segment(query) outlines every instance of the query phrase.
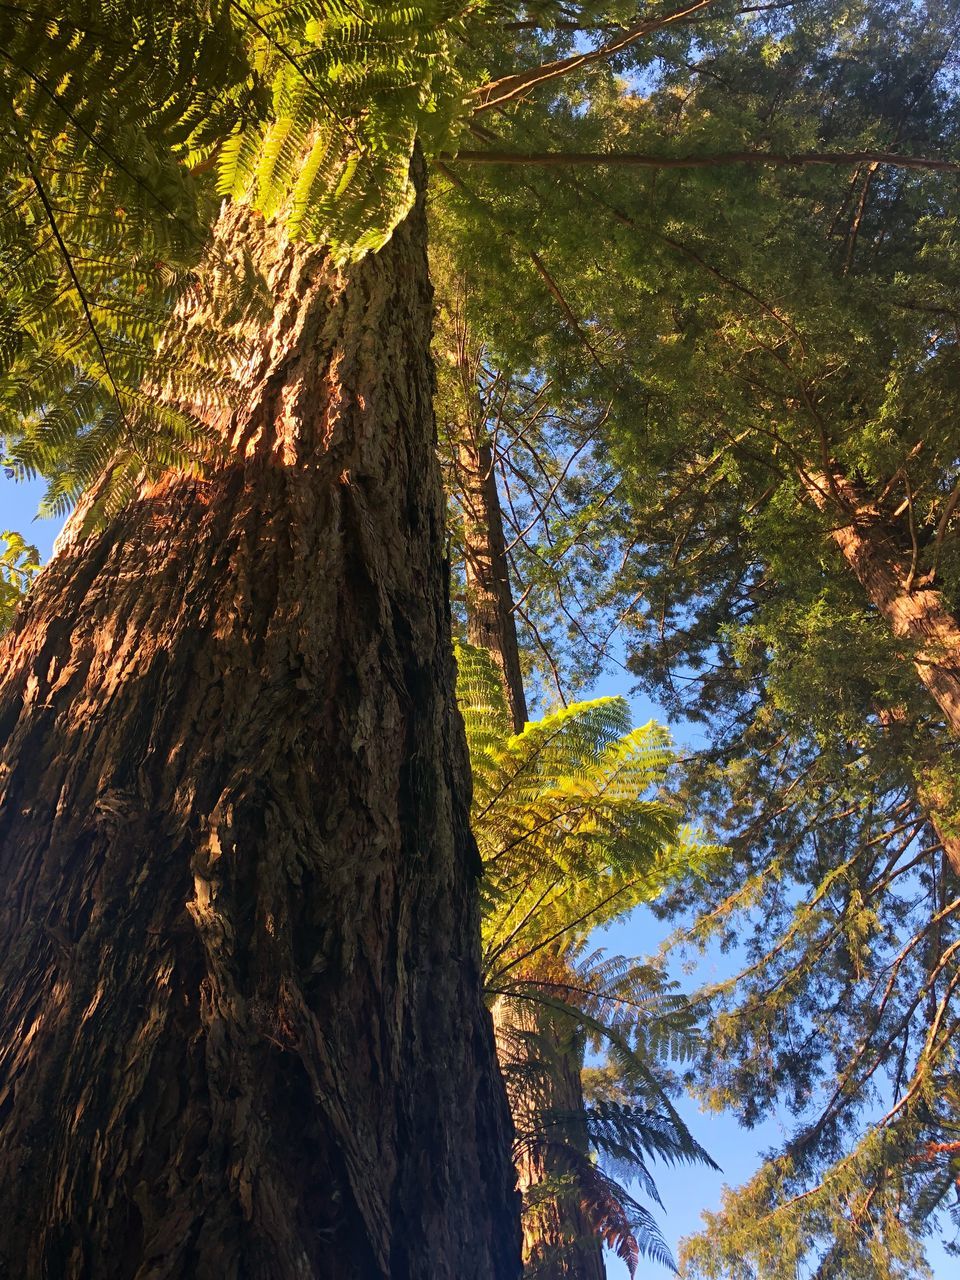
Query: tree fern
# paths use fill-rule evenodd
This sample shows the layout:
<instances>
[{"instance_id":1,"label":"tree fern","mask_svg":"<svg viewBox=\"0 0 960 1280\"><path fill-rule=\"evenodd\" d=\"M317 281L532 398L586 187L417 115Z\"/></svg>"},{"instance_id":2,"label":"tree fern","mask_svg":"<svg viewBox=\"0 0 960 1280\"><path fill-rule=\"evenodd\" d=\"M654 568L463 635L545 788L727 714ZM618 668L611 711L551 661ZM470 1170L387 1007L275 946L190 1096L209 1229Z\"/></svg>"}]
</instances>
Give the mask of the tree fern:
<instances>
[{"instance_id":1,"label":"tree fern","mask_svg":"<svg viewBox=\"0 0 960 1280\"><path fill-rule=\"evenodd\" d=\"M192 383L197 351L169 328L179 301L198 282L195 274L213 207L209 185L190 171L195 159L264 101L225 2L148 6L136 0L119 5L108 0L71 0L61 5L32 4L0 10L0 78L5 106L0 110L4 205L0 221L0 335L0 445L16 474L50 478L49 509L60 514L113 460L118 492L122 476L174 467L196 471L212 444L198 420L182 410L175 413L157 392L169 378Z\"/></svg>"},{"instance_id":2,"label":"tree fern","mask_svg":"<svg viewBox=\"0 0 960 1280\"><path fill-rule=\"evenodd\" d=\"M218 443L196 410L213 396L226 405L237 392L223 371L223 342L217 342L215 363L187 319L196 293L207 290L207 324L230 332L227 316L251 279L241 263L211 263L206 241L220 196L228 195L284 222L289 233L324 242L341 261L379 247L412 205L410 162L416 138L428 152L441 149L464 110L465 95L452 50L484 7L442 0L406 5L310 0L279 6L271 0L174 0L160 7L137 0L68 0L63 4L31 0L0 10L0 158L3 162L3 210L0 219L0 452L18 476L44 475L52 482L45 506L60 515L97 479L102 483L100 512L117 507L143 477L170 469L196 473L216 454Z\"/></svg>"},{"instance_id":3,"label":"tree fern","mask_svg":"<svg viewBox=\"0 0 960 1280\"><path fill-rule=\"evenodd\" d=\"M498 1051L518 1124L518 1147L539 1151L543 1164L571 1182L593 1230L635 1270L641 1255L674 1266L653 1217L627 1193L614 1175L637 1178L647 1194L658 1200L648 1159L710 1161L677 1114L660 1074L667 1059L682 1061L692 1053L696 1023L688 1003L656 967L588 949L591 931L654 896L668 883L704 865L711 854L681 829L679 811L662 793L672 759L667 733L655 724L632 730L626 701L612 697L576 704L531 723L514 735L501 681L491 658L483 649L458 647L458 692L474 774L473 827L484 863L482 936L486 987L490 1000L517 1006L517 1016L498 1017ZM607 1067L593 1073L594 1100L586 1111L560 1112L551 1101L571 1057L578 1070L587 1045L607 1054ZM533 1216L560 1191L550 1177L530 1188L524 1212ZM543 1018L553 1031L542 1034Z\"/></svg>"},{"instance_id":4,"label":"tree fern","mask_svg":"<svg viewBox=\"0 0 960 1280\"><path fill-rule=\"evenodd\" d=\"M681 830L679 810L661 794L672 759L667 732L654 723L635 730L629 727L629 709L624 699L606 698L576 704L526 725L520 735L511 733L509 714L491 659L481 650L462 645L458 650L460 704L466 727L474 778L473 825L484 863L484 943L488 980L495 986L530 958L548 950L569 951L593 929L655 895L662 885L702 863L709 853Z\"/></svg>"}]
</instances>

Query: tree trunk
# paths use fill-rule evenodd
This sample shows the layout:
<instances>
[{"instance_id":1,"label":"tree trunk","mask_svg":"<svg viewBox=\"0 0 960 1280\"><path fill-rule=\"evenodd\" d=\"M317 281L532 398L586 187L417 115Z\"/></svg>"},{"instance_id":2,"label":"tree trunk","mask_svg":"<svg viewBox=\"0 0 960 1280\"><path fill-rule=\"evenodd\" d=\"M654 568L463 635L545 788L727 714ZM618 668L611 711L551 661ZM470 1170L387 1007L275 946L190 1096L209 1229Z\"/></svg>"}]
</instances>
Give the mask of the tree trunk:
<instances>
[{"instance_id":1,"label":"tree trunk","mask_svg":"<svg viewBox=\"0 0 960 1280\"><path fill-rule=\"evenodd\" d=\"M508 1097L516 1134L514 1160L526 1207L523 1219L523 1251L525 1274L538 1280L604 1280L605 1272L601 1243L583 1209L575 1184L561 1191L537 1192L545 1184L572 1174L568 1150L572 1145L584 1159L588 1156L585 1127L577 1122L584 1112L579 1053L531 1003L502 997L494 1007L494 1024L501 1061L514 1063L506 1073Z\"/></svg>"},{"instance_id":2,"label":"tree trunk","mask_svg":"<svg viewBox=\"0 0 960 1280\"><path fill-rule=\"evenodd\" d=\"M952 734L960 739L960 627L940 592L926 584L916 583L908 558L902 554L886 525L884 515L874 503L864 502L849 479L836 472L804 474L801 478L808 496L822 512L849 517L831 530L831 536L873 604L889 624L894 635L912 642L914 663L920 679L938 705Z\"/></svg>"},{"instance_id":3,"label":"tree trunk","mask_svg":"<svg viewBox=\"0 0 960 1280\"><path fill-rule=\"evenodd\" d=\"M489 651L500 670L504 689L516 731L522 731L528 717L520 660L501 510L494 471L491 445L466 434L459 445L459 466L463 487L463 514L468 638L471 644Z\"/></svg>"},{"instance_id":4,"label":"tree trunk","mask_svg":"<svg viewBox=\"0 0 960 1280\"><path fill-rule=\"evenodd\" d=\"M914 782L916 793L924 815L930 826L954 874L960 877L960 835L954 834L957 824L957 814L949 809L949 798L944 796L942 788L915 777Z\"/></svg>"},{"instance_id":5,"label":"tree trunk","mask_svg":"<svg viewBox=\"0 0 960 1280\"><path fill-rule=\"evenodd\" d=\"M582 1211L579 1195L574 1187L540 1198L536 1187L570 1171L562 1157L556 1132L552 1145L529 1138L552 1112L569 1117L584 1114L579 1058L571 1053L548 1017L537 1017L522 1001L506 999L498 1000L494 1018L498 1055L502 1065L514 1064L507 1072L509 1105L518 1137L515 1162L520 1189L528 1206L535 1202L537 1207L523 1216L523 1252L526 1272L543 1280L604 1280L602 1249ZM516 731L523 729L527 715L501 510L490 443L478 441L475 432L464 429L457 451L462 487L468 638L472 644L488 649L498 667ZM537 1062L538 1047L525 1033L532 1031L549 1047L550 1064ZM544 1079L544 1087L533 1095L522 1083ZM521 1081L521 1087L510 1088L510 1076ZM541 1069L545 1064L552 1067L547 1080Z\"/></svg>"},{"instance_id":6,"label":"tree trunk","mask_svg":"<svg viewBox=\"0 0 960 1280\"><path fill-rule=\"evenodd\" d=\"M220 252L249 248L271 282L276 308L245 367L246 399L227 425L230 459L202 481L175 475L146 489L101 534L65 548L44 572L1 652L0 718L0 1274L7 1280L377 1280L505 1280L519 1275L519 1236L506 1107L480 988L475 849L468 828L468 767L453 686L428 349L431 312L422 205L377 254L342 276L317 249L293 246L249 211L233 206L217 226Z\"/></svg>"}]
</instances>

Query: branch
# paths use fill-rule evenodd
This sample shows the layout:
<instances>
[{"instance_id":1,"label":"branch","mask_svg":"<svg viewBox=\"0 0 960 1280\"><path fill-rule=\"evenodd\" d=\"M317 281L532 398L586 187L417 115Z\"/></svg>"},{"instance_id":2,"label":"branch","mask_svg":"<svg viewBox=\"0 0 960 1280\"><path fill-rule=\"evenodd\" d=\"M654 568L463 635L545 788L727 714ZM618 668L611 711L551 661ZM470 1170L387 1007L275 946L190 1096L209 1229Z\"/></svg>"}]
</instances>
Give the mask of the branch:
<instances>
[{"instance_id":1,"label":"branch","mask_svg":"<svg viewBox=\"0 0 960 1280\"><path fill-rule=\"evenodd\" d=\"M613 22L598 22L591 24L580 24L574 21L558 21L554 22L534 20L520 20L503 23L501 29L505 31L555 31L573 33L608 31L625 31L628 24ZM734 17L790 8L796 0L776 0L776 2L749 6L735 11L729 17Z\"/></svg>"},{"instance_id":2,"label":"branch","mask_svg":"<svg viewBox=\"0 0 960 1280\"><path fill-rule=\"evenodd\" d=\"M704 259L696 250L656 230L653 234L662 242L691 260L724 285L750 298L790 333L797 341L802 352L806 355L806 348L802 337L790 321L753 291L735 279L728 276ZM575 189L605 209L617 222L638 234L644 234L643 230L634 219L610 203L591 189L576 181ZM742 439L748 432L737 438Z\"/></svg>"},{"instance_id":3,"label":"branch","mask_svg":"<svg viewBox=\"0 0 960 1280\"><path fill-rule=\"evenodd\" d=\"M942 544L951 518L960 500L960 480L958 480L948 498L937 527L934 543L933 563L929 572L929 578L932 582L938 570Z\"/></svg>"},{"instance_id":4,"label":"branch","mask_svg":"<svg viewBox=\"0 0 960 1280\"><path fill-rule=\"evenodd\" d=\"M475 164L547 167L590 166L659 169L693 169L748 164L784 167L882 165L900 169L960 173L960 161L932 156L918 156L875 151L827 152L795 152L739 151L687 156L660 156L644 153L604 152L514 152L492 150L462 150L455 154L445 153L439 158L447 163L458 162Z\"/></svg>"},{"instance_id":5,"label":"branch","mask_svg":"<svg viewBox=\"0 0 960 1280\"><path fill-rule=\"evenodd\" d=\"M597 352L556 282L548 270L540 255L530 250L529 258L549 291L581 342L587 349L599 368L604 368Z\"/></svg>"},{"instance_id":6,"label":"branch","mask_svg":"<svg viewBox=\"0 0 960 1280\"><path fill-rule=\"evenodd\" d=\"M677 21L686 19L711 5L714 0L696 0L693 4L660 18L646 20L630 27L597 49L547 63L490 82L473 90L477 103L473 111L477 113L501 106L540 84L560 77L580 68L610 57L649 35Z\"/></svg>"}]
</instances>

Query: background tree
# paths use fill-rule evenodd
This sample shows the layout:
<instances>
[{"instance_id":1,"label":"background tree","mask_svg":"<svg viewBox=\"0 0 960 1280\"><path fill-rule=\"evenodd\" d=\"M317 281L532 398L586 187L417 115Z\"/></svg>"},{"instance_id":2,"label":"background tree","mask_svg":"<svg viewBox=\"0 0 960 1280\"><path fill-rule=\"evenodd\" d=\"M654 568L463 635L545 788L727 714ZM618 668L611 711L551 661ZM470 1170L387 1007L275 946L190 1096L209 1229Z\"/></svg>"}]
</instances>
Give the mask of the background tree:
<instances>
[{"instance_id":1,"label":"background tree","mask_svg":"<svg viewBox=\"0 0 960 1280\"><path fill-rule=\"evenodd\" d=\"M575 964L597 911L604 920L629 910L636 900L629 881L614 888L602 879L603 899L584 915L577 885L586 868L568 867L565 877L549 850L585 840L585 821L593 828L591 877L623 859L626 813L652 780L650 762L639 770L621 760L613 793L593 757L594 740L605 741L613 705L599 704L552 725L545 738L529 724L500 494L500 475L506 454L497 434L514 429L531 452L545 427L536 421L548 406L543 396L534 397L534 414L520 417L508 383L483 369L483 353L473 349L462 308L462 282L455 282L441 269L441 321L437 337L442 447L460 557L456 572L463 584L466 633L477 648L461 651L461 704L466 695L475 779L481 774L490 803L475 809L475 820L495 851L497 819L509 812L506 868L492 871L496 883L503 881L511 912L505 922L491 916L507 933L495 938L495 951L511 955L542 916L552 928L561 902L572 914L548 941L557 953L553 967ZM524 980L534 978L534 986L520 998L501 991L493 1005L498 1055L518 1133L514 1156L524 1203L524 1271L538 1276L602 1277L601 1239L615 1248L635 1268L643 1243L664 1260L670 1255L647 1213L586 1159L590 1120L583 1093L581 1028L544 999L536 978L538 941L522 963ZM629 999L635 1009L648 1002L642 982L651 971L612 965L619 984L617 1003ZM633 858L642 862L652 833L639 823L633 833ZM520 751L520 765L495 739L506 739L511 721ZM579 990L609 970L603 964L566 984ZM576 801L577 777L586 774L586 788ZM504 479L513 522L518 508ZM612 988L598 998L613 1000ZM494 851L487 867L500 860ZM604 849L603 830L612 847Z\"/></svg>"},{"instance_id":2,"label":"background tree","mask_svg":"<svg viewBox=\"0 0 960 1280\"><path fill-rule=\"evenodd\" d=\"M798 1116L794 1141L696 1245L697 1265L710 1275L780 1266L787 1241L797 1264L852 1274L917 1274L926 1216L952 1194L955 1111L948 1083L955 976L951 858L956 856L956 804L949 704L930 699L924 671L951 671L948 626L932 651L925 636L894 625L884 596L870 596L870 572L851 572L873 546L907 598L933 590L951 609L955 477L952 180L889 168L866 158L853 173L773 168L704 171L538 167L553 152L624 153L653 165L682 138L692 159L716 157L763 144L783 157L821 148L955 154L954 13L888 6L846 10L842 34L828 6L807 6L742 25L738 43L698 23L696 47L623 86L593 70L580 98L556 96L546 119L519 110L482 141L498 160L527 157L523 168L451 167L449 228L473 281L472 316L495 368L520 369L526 387L563 386L565 422L602 414L616 501L592 509L579 541L602 549L618 573L581 581L578 604L626 624L630 665L676 715L692 718L711 746L689 762L687 796L735 858L703 891L700 923L688 915L689 886L670 899L688 938L744 948L747 972L709 995L717 1007L701 1068L702 1091L717 1105L734 1105L748 1124L784 1101ZM543 502L551 481L538 481L539 519L516 523L538 560L572 517ZM553 613L544 576L518 572L517 592L534 624ZM577 674L577 626L548 646L559 677ZM514 309L538 318L528 329L510 329ZM484 266L497 253L511 271ZM595 218L585 241L583 209Z\"/></svg>"}]
</instances>

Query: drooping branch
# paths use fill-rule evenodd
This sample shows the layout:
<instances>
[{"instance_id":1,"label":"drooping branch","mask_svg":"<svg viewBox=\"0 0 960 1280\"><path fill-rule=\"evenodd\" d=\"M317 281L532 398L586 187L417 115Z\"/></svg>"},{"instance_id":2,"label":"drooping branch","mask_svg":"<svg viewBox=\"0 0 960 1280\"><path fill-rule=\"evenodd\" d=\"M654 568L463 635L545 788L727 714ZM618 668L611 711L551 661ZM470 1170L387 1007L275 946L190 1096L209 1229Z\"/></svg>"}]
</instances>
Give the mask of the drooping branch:
<instances>
[{"instance_id":1,"label":"drooping branch","mask_svg":"<svg viewBox=\"0 0 960 1280\"><path fill-rule=\"evenodd\" d=\"M710 6L715 0L696 0L682 9L664 16L639 22L622 31L598 48L524 70L498 79L476 88L473 93L476 100L475 113L502 106L541 84L561 77L590 64L607 59L642 39L676 22L688 19Z\"/></svg>"},{"instance_id":2,"label":"drooping branch","mask_svg":"<svg viewBox=\"0 0 960 1280\"><path fill-rule=\"evenodd\" d=\"M938 156L922 156L880 151L840 151L780 152L747 150L682 156L669 156L646 153L611 152L564 152L560 151L522 152L466 149L441 156L442 161L477 164L540 167L550 168L578 166L643 168L650 169L695 169L740 165L765 165L774 167L847 166L870 164L892 168L950 173L960 173L960 161Z\"/></svg>"}]
</instances>

